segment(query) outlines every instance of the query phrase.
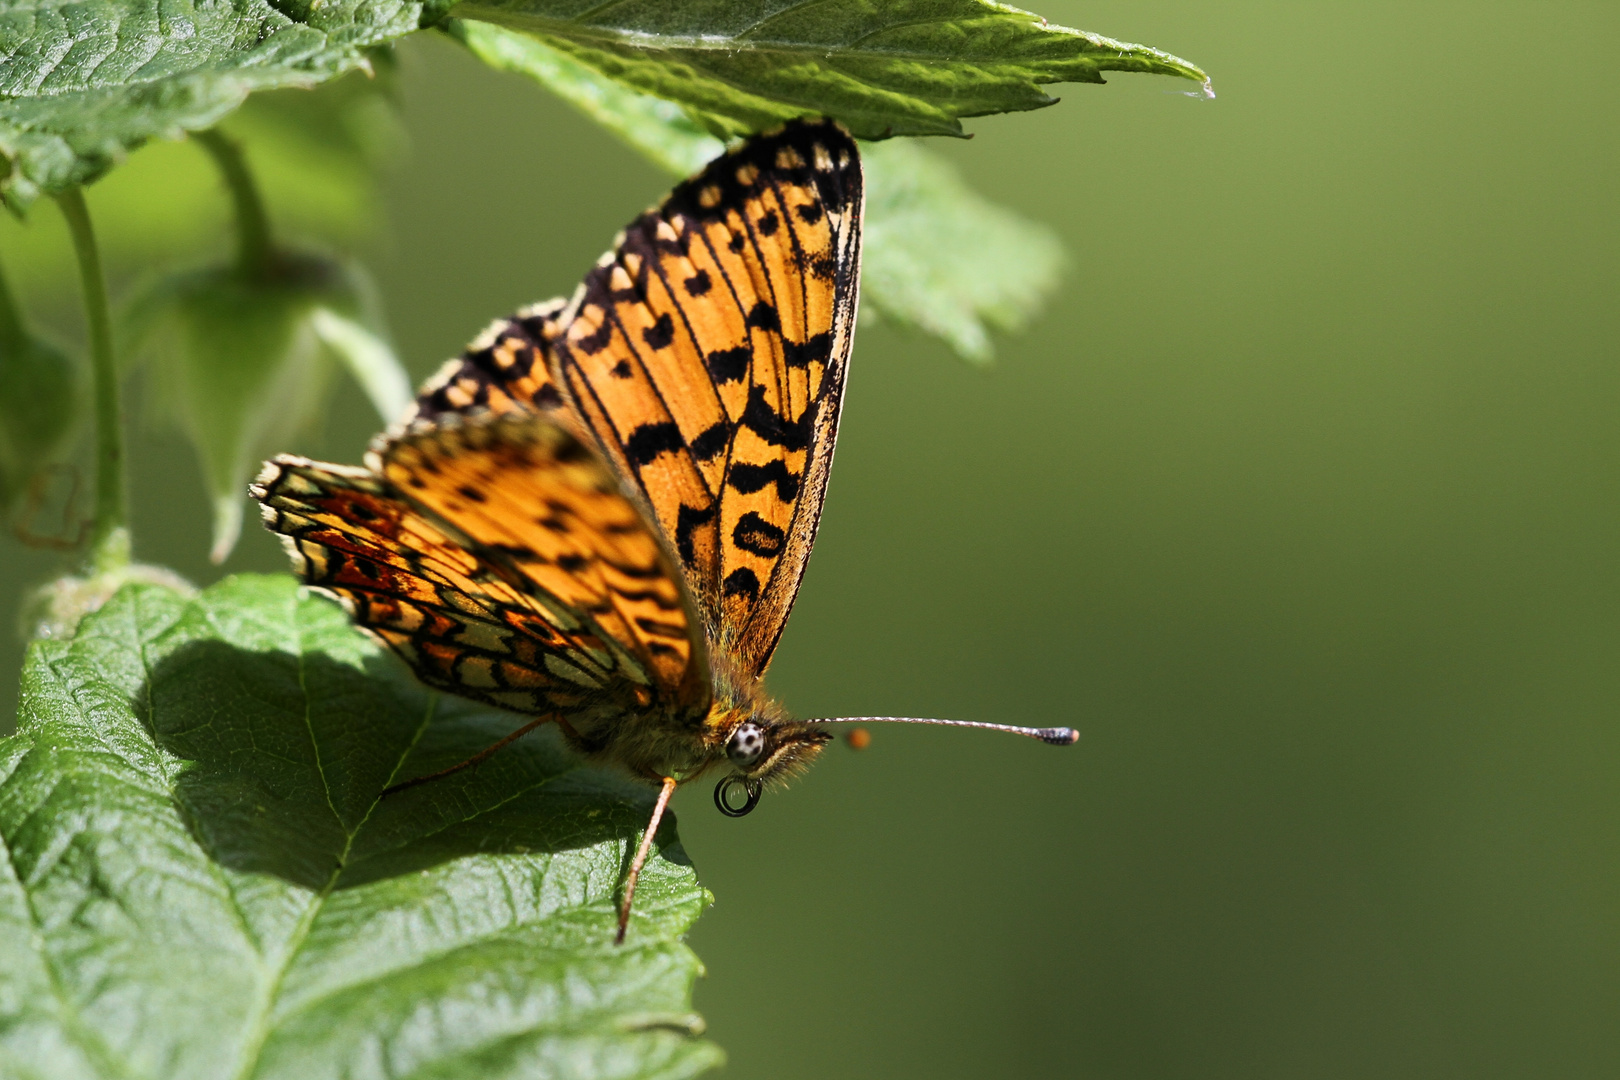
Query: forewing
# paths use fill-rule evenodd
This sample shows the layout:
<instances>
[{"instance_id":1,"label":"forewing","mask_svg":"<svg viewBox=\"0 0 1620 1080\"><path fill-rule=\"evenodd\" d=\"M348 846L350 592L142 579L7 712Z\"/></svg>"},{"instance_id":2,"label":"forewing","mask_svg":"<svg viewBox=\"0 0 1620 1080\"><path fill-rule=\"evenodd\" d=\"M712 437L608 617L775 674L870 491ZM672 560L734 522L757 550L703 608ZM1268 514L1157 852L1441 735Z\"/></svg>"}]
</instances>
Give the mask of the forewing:
<instances>
[{"instance_id":1,"label":"forewing","mask_svg":"<svg viewBox=\"0 0 1620 1080\"><path fill-rule=\"evenodd\" d=\"M373 470L357 470L284 455L269 463L253 489L270 529L282 535L303 580L337 595L361 625L401 656L425 683L529 714L652 713L700 715L707 708L708 687L702 637L659 542L603 463L566 431L540 417L523 415L449 424L388 441L377 451Z\"/></svg>"},{"instance_id":2,"label":"forewing","mask_svg":"<svg viewBox=\"0 0 1620 1080\"><path fill-rule=\"evenodd\" d=\"M553 375L602 448L637 486L675 548L715 637L748 673L764 671L790 611L814 540L833 452L857 301L863 190L856 144L840 127L828 121L797 121L776 132L754 137L675 189L662 205L637 219L587 277L570 307L553 320Z\"/></svg>"}]
</instances>

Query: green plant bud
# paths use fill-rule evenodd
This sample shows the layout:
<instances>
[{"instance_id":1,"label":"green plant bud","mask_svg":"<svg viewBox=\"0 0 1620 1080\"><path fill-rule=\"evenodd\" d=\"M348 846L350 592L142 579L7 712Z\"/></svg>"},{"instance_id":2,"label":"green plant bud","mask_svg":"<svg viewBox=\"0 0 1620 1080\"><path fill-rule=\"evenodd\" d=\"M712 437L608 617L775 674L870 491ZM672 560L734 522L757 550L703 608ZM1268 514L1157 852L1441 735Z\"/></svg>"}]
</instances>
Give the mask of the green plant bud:
<instances>
[{"instance_id":1,"label":"green plant bud","mask_svg":"<svg viewBox=\"0 0 1620 1080\"><path fill-rule=\"evenodd\" d=\"M196 588L175 572L165 567L131 561L104 572L65 576L46 583L23 597L20 606L18 627L24 640L36 638L67 640L73 638L83 617L100 609L110 597L127 584L157 585L173 589L187 598L196 594ZM127 544L127 533L120 540Z\"/></svg>"},{"instance_id":2,"label":"green plant bud","mask_svg":"<svg viewBox=\"0 0 1620 1080\"><path fill-rule=\"evenodd\" d=\"M261 271L249 274L235 265L176 273L157 282L134 299L125 318L131 353L150 366L153 403L176 420L195 445L214 506L212 557L217 564L231 552L240 533L246 485L262 458L283 449L320 414L335 362L353 371L385 420L394 419L409 401L408 381L380 332L373 287L359 266L312 254L276 252Z\"/></svg>"},{"instance_id":3,"label":"green plant bud","mask_svg":"<svg viewBox=\"0 0 1620 1080\"><path fill-rule=\"evenodd\" d=\"M11 511L24 496L34 479L63 448L85 405L83 369L70 355L16 325L0 327L0 511Z\"/></svg>"}]
</instances>

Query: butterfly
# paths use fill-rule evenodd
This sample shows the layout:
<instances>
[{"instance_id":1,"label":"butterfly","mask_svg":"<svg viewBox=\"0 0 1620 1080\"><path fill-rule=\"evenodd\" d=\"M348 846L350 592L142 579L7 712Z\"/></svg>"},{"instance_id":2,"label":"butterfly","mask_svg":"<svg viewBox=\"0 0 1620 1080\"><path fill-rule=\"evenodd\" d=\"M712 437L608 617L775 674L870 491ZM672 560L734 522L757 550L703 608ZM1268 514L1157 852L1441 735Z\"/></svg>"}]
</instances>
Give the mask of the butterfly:
<instances>
[{"instance_id":1,"label":"butterfly","mask_svg":"<svg viewBox=\"0 0 1620 1080\"><path fill-rule=\"evenodd\" d=\"M720 768L715 804L731 817L752 811L765 785L801 772L830 740L829 725L889 719L1009 730L1061 745L1078 738L1071 729L880 717L794 720L761 685L805 572L828 482L854 330L860 270L863 184L857 143L832 120L800 120L741 142L629 224L570 299L540 304L498 321L423 386L408 416L374 442L361 469L283 455L268 462L251 489L305 584L329 593L427 685L532 717L503 740L458 767L474 764L541 723L555 723L575 750L659 786L655 810L625 879L616 940L625 936L637 878L675 786Z\"/></svg>"}]
</instances>

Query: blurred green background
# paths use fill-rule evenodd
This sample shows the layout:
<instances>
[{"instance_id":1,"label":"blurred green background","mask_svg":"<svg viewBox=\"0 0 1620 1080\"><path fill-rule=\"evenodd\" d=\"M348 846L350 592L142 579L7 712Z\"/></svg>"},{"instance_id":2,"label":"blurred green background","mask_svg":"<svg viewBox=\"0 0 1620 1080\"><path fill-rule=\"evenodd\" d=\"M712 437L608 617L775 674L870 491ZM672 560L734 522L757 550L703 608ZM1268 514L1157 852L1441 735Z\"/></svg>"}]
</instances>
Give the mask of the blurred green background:
<instances>
[{"instance_id":1,"label":"blurred green background","mask_svg":"<svg viewBox=\"0 0 1620 1080\"><path fill-rule=\"evenodd\" d=\"M1620 156L1609 54L1620 40L1620 8L1600 3L1164 3L1043 3L1048 18L1179 52L1213 73L1218 101L1190 101L1173 82L1119 75L1108 88L1068 87L1053 110L972 122L972 142L935 143L983 191L1058 229L1075 261L1056 303L1027 336L1001 339L998 366L975 371L932 342L880 326L859 334L836 472L813 565L771 679L799 715L894 712L1082 727L1069 752L977 733L880 728L864 754L834 747L804 783L739 822L719 818L704 787L677 799L684 842L717 901L692 938L710 971L696 999L737 1078L1612 1077L1620 1073L1620 425ZM496 314L570 289L618 227L668 186L653 168L529 84L482 69L441 41L404 48L401 87L411 148L389 179L386 239L359 242L382 284L401 355L424 375ZM190 450L171 433L142 428L132 466L137 553L206 581L207 509ZM358 391L344 387L326 428L295 450L354 461L375 422ZM54 562L7 539L0 554L1 617ZM253 528L226 570L280 568L270 539ZM7 641L0 695L13 700L20 647ZM31 228L61 227L45 206Z\"/></svg>"}]
</instances>

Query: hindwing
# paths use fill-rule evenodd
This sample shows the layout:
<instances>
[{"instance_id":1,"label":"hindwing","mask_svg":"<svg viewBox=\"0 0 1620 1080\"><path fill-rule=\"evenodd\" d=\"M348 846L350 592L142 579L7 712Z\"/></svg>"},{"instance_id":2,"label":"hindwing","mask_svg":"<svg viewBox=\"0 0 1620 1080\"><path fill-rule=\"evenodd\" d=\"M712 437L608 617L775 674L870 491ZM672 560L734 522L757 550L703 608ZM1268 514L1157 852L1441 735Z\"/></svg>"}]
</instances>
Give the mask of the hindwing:
<instances>
[{"instance_id":1,"label":"hindwing","mask_svg":"<svg viewBox=\"0 0 1620 1080\"><path fill-rule=\"evenodd\" d=\"M563 713L576 717L672 713L688 723L702 717L710 699L702 629L659 539L596 453L551 420L524 412L506 416L452 417L379 443L363 471L284 455L269 462L253 488L270 529L281 534L303 581L337 595L361 625L398 653L428 685L528 714Z\"/></svg>"},{"instance_id":2,"label":"hindwing","mask_svg":"<svg viewBox=\"0 0 1620 1080\"><path fill-rule=\"evenodd\" d=\"M560 411L564 402L551 371L550 344L561 331L557 318L568 304L559 298L523 309L508 318L497 320L467 346L460 356L448 362L419 389L417 398L400 423L406 428L418 421L432 421L441 416L483 412L502 413L522 408L549 413Z\"/></svg>"}]
</instances>

